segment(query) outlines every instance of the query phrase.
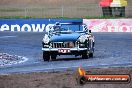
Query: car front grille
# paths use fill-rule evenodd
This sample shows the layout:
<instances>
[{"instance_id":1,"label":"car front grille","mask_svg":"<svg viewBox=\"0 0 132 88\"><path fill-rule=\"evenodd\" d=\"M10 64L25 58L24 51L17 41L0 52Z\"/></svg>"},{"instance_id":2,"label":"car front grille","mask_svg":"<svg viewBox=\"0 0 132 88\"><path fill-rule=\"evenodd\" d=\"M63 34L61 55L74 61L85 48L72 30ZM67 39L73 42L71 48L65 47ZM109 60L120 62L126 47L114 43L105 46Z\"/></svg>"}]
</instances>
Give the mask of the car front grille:
<instances>
[{"instance_id":1,"label":"car front grille","mask_svg":"<svg viewBox=\"0 0 132 88\"><path fill-rule=\"evenodd\" d=\"M74 48L76 45L76 43L72 42L52 42L54 43L50 43L52 44L52 48Z\"/></svg>"}]
</instances>

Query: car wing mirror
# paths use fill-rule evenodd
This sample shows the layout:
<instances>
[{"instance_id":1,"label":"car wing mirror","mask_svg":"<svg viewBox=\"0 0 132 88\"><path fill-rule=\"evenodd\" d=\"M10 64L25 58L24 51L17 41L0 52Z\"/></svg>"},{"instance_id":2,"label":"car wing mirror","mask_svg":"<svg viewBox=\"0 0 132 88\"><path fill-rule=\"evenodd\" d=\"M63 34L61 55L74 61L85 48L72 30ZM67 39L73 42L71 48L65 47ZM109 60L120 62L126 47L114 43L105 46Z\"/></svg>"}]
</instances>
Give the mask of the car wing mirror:
<instances>
[{"instance_id":1,"label":"car wing mirror","mask_svg":"<svg viewBox=\"0 0 132 88\"><path fill-rule=\"evenodd\" d=\"M91 33L91 30L89 30L89 33Z\"/></svg>"}]
</instances>

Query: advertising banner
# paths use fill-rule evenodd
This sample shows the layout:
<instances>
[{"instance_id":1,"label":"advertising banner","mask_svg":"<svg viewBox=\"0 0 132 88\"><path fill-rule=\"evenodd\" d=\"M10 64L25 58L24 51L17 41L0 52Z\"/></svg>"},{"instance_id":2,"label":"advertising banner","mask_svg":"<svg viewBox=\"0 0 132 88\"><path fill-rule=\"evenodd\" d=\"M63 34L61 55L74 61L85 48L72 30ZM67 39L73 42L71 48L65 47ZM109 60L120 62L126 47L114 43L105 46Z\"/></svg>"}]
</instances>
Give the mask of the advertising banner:
<instances>
[{"instance_id":1,"label":"advertising banner","mask_svg":"<svg viewBox=\"0 0 132 88\"><path fill-rule=\"evenodd\" d=\"M83 23L85 23L92 32L132 32L132 19L83 19Z\"/></svg>"},{"instance_id":2,"label":"advertising banner","mask_svg":"<svg viewBox=\"0 0 132 88\"><path fill-rule=\"evenodd\" d=\"M132 19L0 19L0 31L10 31L15 32L13 31L22 32L45 32L46 29L50 28L50 26L52 26L57 22L63 23L76 22L82 22L87 25L89 30L92 30L92 32L132 32Z\"/></svg>"},{"instance_id":3,"label":"advertising banner","mask_svg":"<svg viewBox=\"0 0 132 88\"><path fill-rule=\"evenodd\" d=\"M10 31L15 32L13 31L22 32L45 32L45 29L48 29L50 26L51 25L55 24L57 22L63 23L72 22L83 22L83 20L81 19L0 19L0 31Z\"/></svg>"}]
</instances>

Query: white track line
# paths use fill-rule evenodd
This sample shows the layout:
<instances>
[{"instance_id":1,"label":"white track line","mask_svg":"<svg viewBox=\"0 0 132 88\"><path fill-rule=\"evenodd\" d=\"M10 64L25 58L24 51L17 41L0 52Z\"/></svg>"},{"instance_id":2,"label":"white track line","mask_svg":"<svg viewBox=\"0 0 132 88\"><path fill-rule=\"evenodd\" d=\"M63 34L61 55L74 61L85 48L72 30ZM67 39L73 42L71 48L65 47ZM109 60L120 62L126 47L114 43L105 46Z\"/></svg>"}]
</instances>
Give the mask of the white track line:
<instances>
[{"instance_id":1,"label":"white track line","mask_svg":"<svg viewBox=\"0 0 132 88\"><path fill-rule=\"evenodd\" d=\"M0 36L0 38L9 38L16 37L18 36Z\"/></svg>"},{"instance_id":2,"label":"white track line","mask_svg":"<svg viewBox=\"0 0 132 88\"><path fill-rule=\"evenodd\" d=\"M22 60L18 61L12 61L9 63L2 65L0 65L0 67L2 67L12 65L23 63L29 60L27 59L29 58L23 57L22 58ZM17 56L20 58L21 56Z\"/></svg>"}]
</instances>

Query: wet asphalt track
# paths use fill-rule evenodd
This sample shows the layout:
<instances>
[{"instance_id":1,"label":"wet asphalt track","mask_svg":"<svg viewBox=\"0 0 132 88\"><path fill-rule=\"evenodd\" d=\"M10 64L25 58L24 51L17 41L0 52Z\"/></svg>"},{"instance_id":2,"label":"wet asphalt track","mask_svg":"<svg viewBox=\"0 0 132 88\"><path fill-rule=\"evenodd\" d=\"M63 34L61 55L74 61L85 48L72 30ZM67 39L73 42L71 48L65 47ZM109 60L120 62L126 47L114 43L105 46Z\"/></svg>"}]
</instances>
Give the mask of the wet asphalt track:
<instances>
[{"instance_id":1,"label":"wet asphalt track","mask_svg":"<svg viewBox=\"0 0 132 88\"><path fill-rule=\"evenodd\" d=\"M41 43L42 38L44 33L34 33L20 32L0 32L0 53L7 53L15 55L23 56L29 59L28 60L28 61L24 63L8 66L0 67L0 72L1 74L19 72L25 72L44 71L57 71L71 69L75 69L80 66L82 66L86 68L101 67L121 66L132 66L132 33L94 33L95 39L95 49L94 58L84 59L80 59L80 57L75 58L74 56L59 56L56 61L46 62L44 62L42 58Z\"/></svg>"}]
</instances>

